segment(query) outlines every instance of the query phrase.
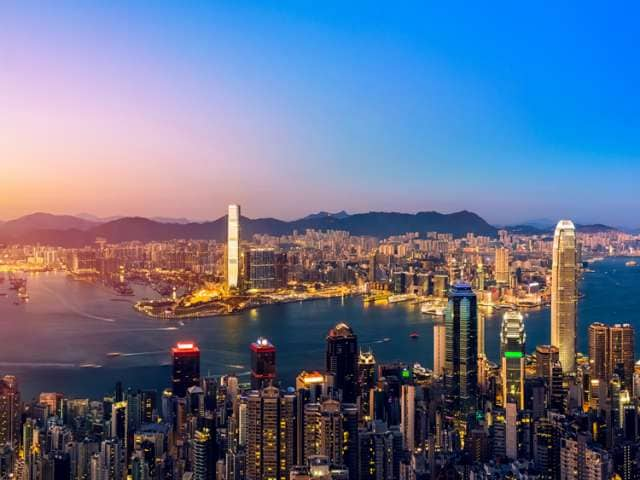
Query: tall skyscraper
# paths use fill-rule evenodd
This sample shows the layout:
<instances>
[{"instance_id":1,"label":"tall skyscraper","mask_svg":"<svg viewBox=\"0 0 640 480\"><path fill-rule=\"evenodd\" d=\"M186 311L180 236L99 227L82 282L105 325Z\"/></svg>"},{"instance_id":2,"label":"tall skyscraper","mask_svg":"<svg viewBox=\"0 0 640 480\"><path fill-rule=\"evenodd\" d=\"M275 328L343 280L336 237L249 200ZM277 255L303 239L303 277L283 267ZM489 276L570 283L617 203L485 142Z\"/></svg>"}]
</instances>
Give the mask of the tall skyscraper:
<instances>
[{"instance_id":1,"label":"tall skyscraper","mask_svg":"<svg viewBox=\"0 0 640 480\"><path fill-rule=\"evenodd\" d=\"M376 359L371 351L366 352L361 351L359 355L358 366L358 386L360 398L361 414L363 418L368 418L370 413L370 390L375 387L376 375Z\"/></svg>"},{"instance_id":2,"label":"tall skyscraper","mask_svg":"<svg viewBox=\"0 0 640 480\"><path fill-rule=\"evenodd\" d=\"M289 476L289 470L295 461L295 394L281 395L278 389L274 387L268 387L260 391L250 391L247 401L247 453L246 476L247 480L286 480Z\"/></svg>"},{"instance_id":3,"label":"tall skyscraper","mask_svg":"<svg viewBox=\"0 0 640 480\"><path fill-rule=\"evenodd\" d=\"M173 394L179 397L185 397L189 387L199 385L200 381L200 350L196 344L189 342L180 342L171 350L172 356L172 384Z\"/></svg>"},{"instance_id":4,"label":"tall skyscraper","mask_svg":"<svg viewBox=\"0 0 640 480\"><path fill-rule=\"evenodd\" d=\"M415 448L415 386L410 384L403 384L401 387L400 401L401 413L401 420L400 427L403 437L404 447L411 452L413 452Z\"/></svg>"},{"instance_id":5,"label":"tall skyscraper","mask_svg":"<svg viewBox=\"0 0 640 480\"><path fill-rule=\"evenodd\" d=\"M633 384L633 377L635 362L635 332L633 327L629 324L616 324L610 327L610 367L612 374L617 372L622 381L625 389L631 391Z\"/></svg>"},{"instance_id":6,"label":"tall skyscraper","mask_svg":"<svg viewBox=\"0 0 640 480\"><path fill-rule=\"evenodd\" d=\"M526 337L524 329L524 318L522 314L518 312L506 312L503 317L501 332L500 336L501 344L501 367L503 398L504 404L513 403L521 410L524 406L524 377L525 355L525 343Z\"/></svg>"},{"instance_id":7,"label":"tall skyscraper","mask_svg":"<svg viewBox=\"0 0 640 480\"><path fill-rule=\"evenodd\" d=\"M443 375L445 366L446 356L446 322L436 319L433 325L433 374L439 377Z\"/></svg>"},{"instance_id":8,"label":"tall skyscraper","mask_svg":"<svg viewBox=\"0 0 640 480\"><path fill-rule=\"evenodd\" d=\"M359 355L357 343L357 337L346 323L340 323L330 330L326 340L326 371L335 375L335 385L342 393L342 401L345 403L356 403L358 392L358 361Z\"/></svg>"},{"instance_id":9,"label":"tall skyscraper","mask_svg":"<svg viewBox=\"0 0 640 480\"><path fill-rule=\"evenodd\" d=\"M208 428L204 428L201 430L197 430L194 435L193 450L193 480L215 480L216 476L216 464L214 442L215 441L212 437Z\"/></svg>"},{"instance_id":10,"label":"tall skyscraper","mask_svg":"<svg viewBox=\"0 0 640 480\"><path fill-rule=\"evenodd\" d=\"M551 344L559 348L563 372L573 372L575 368L576 347L577 277L576 237L574 224L568 220L561 220L556 226L553 243L552 264L551 313Z\"/></svg>"},{"instance_id":11,"label":"tall skyscraper","mask_svg":"<svg viewBox=\"0 0 640 480\"><path fill-rule=\"evenodd\" d=\"M240 250L240 205L229 205L228 210L228 222L227 226L228 230L227 247L227 285L229 289L238 288L239 284L239 272Z\"/></svg>"},{"instance_id":12,"label":"tall skyscraper","mask_svg":"<svg viewBox=\"0 0 640 480\"><path fill-rule=\"evenodd\" d=\"M497 247L495 253L495 278L497 283L502 284L509 284L509 250L504 247Z\"/></svg>"},{"instance_id":13,"label":"tall skyscraper","mask_svg":"<svg viewBox=\"0 0 640 480\"><path fill-rule=\"evenodd\" d=\"M446 344L445 367L446 381L449 395L455 408L467 412L476 408L477 394L477 298L470 285L466 283L457 283L450 290L445 320L446 330Z\"/></svg>"},{"instance_id":14,"label":"tall skyscraper","mask_svg":"<svg viewBox=\"0 0 640 480\"><path fill-rule=\"evenodd\" d=\"M601 380L606 383L610 377L609 366L609 360L610 356L609 352L610 336L609 326L599 322L590 325L588 329L589 347L589 354L590 372L591 378Z\"/></svg>"},{"instance_id":15,"label":"tall skyscraper","mask_svg":"<svg viewBox=\"0 0 640 480\"><path fill-rule=\"evenodd\" d=\"M19 442L20 422L21 415L20 404L20 397L16 377L8 375L0 378L0 445L10 445L13 449L17 447Z\"/></svg>"},{"instance_id":16,"label":"tall skyscraper","mask_svg":"<svg viewBox=\"0 0 640 480\"><path fill-rule=\"evenodd\" d=\"M261 337L250 345L251 355L251 387L258 390L270 385L275 380L276 374L276 349L274 345L265 338Z\"/></svg>"},{"instance_id":17,"label":"tall skyscraper","mask_svg":"<svg viewBox=\"0 0 640 480\"><path fill-rule=\"evenodd\" d=\"M629 324L616 324L611 326L598 322L589 325L589 359L592 377L606 383L617 373L624 384L624 389L632 390L635 359L635 335L634 328Z\"/></svg>"}]
</instances>

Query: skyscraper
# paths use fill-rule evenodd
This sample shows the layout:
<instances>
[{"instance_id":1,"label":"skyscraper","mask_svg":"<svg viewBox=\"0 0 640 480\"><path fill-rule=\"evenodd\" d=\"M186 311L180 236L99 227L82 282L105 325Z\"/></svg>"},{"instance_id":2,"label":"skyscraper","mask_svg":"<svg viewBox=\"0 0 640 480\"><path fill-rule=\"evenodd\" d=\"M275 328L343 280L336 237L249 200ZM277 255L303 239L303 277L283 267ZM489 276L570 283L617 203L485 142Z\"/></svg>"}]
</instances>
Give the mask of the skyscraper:
<instances>
[{"instance_id":1,"label":"skyscraper","mask_svg":"<svg viewBox=\"0 0 640 480\"><path fill-rule=\"evenodd\" d=\"M617 324L610 326L597 322L589 325L589 360L591 371L591 377L598 379L606 383L611 379L614 374L618 374L627 390L631 390L633 383L633 376L635 360L635 347L634 328L629 324Z\"/></svg>"},{"instance_id":2,"label":"skyscraper","mask_svg":"<svg viewBox=\"0 0 640 480\"><path fill-rule=\"evenodd\" d=\"M17 447L19 442L20 420L21 415L20 404L20 397L16 377L8 375L0 378L0 445L8 445L13 448Z\"/></svg>"},{"instance_id":3,"label":"skyscraper","mask_svg":"<svg viewBox=\"0 0 640 480\"><path fill-rule=\"evenodd\" d=\"M342 393L342 401L345 403L356 403L358 392L358 359L359 355L357 343L357 337L346 323L340 323L330 330L326 340L326 371L335 375L335 385Z\"/></svg>"},{"instance_id":4,"label":"skyscraper","mask_svg":"<svg viewBox=\"0 0 640 480\"><path fill-rule=\"evenodd\" d=\"M551 311L551 344L557 346L560 352L560 361L564 372L573 372L575 368L576 344L577 276L576 239L575 228L572 222L568 220L561 220L556 226L553 243L552 266Z\"/></svg>"},{"instance_id":5,"label":"skyscraper","mask_svg":"<svg viewBox=\"0 0 640 480\"><path fill-rule=\"evenodd\" d=\"M501 332L500 336L501 344L501 367L503 398L504 404L513 403L521 410L524 406L524 377L525 355L525 343L526 337L524 329L524 319L522 314L518 312L506 312L503 317Z\"/></svg>"},{"instance_id":6,"label":"skyscraper","mask_svg":"<svg viewBox=\"0 0 640 480\"><path fill-rule=\"evenodd\" d=\"M552 368L559 360L559 352L558 347L551 345L537 345L535 354L536 362L536 375L543 378L548 382L550 381Z\"/></svg>"},{"instance_id":7,"label":"skyscraper","mask_svg":"<svg viewBox=\"0 0 640 480\"><path fill-rule=\"evenodd\" d=\"M446 325L444 321L436 319L433 325L433 374L440 377L444 372L446 357Z\"/></svg>"},{"instance_id":8,"label":"skyscraper","mask_svg":"<svg viewBox=\"0 0 640 480\"><path fill-rule=\"evenodd\" d=\"M251 289L262 290L268 290L277 288L275 263L276 261L275 250L272 248L251 248L246 256L248 255L248 283Z\"/></svg>"},{"instance_id":9,"label":"skyscraper","mask_svg":"<svg viewBox=\"0 0 640 480\"><path fill-rule=\"evenodd\" d=\"M361 403L360 402L362 418L369 417L370 409L370 390L375 386L376 374L376 361L372 351L365 352L361 351L359 355L358 366L358 386Z\"/></svg>"},{"instance_id":10,"label":"skyscraper","mask_svg":"<svg viewBox=\"0 0 640 480\"><path fill-rule=\"evenodd\" d=\"M201 430L197 430L194 435L193 456L193 480L215 480L215 475L216 461L215 456L214 441L208 428L204 428Z\"/></svg>"},{"instance_id":11,"label":"skyscraper","mask_svg":"<svg viewBox=\"0 0 640 480\"><path fill-rule=\"evenodd\" d=\"M401 387L401 396L400 400L401 412L401 420L400 427L403 437L404 447L411 452L413 452L415 448L415 386L410 384L403 384Z\"/></svg>"},{"instance_id":12,"label":"skyscraper","mask_svg":"<svg viewBox=\"0 0 640 480\"><path fill-rule=\"evenodd\" d=\"M624 384L624 388L631 391L633 384L633 377L635 361L635 334L633 326L629 324L616 324L610 327L610 364L611 374L618 373Z\"/></svg>"},{"instance_id":13,"label":"skyscraper","mask_svg":"<svg viewBox=\"0 0 640 480\"><path fill-rule=\"evenodd\" d=\"M258 390L270 385L276 377L276 349L274 345L265 338L261 337L250 345L251 355L251 387Z\"/></svg>"},{"instance_id":14,"label":"skyscraper","mask_svg":"<svg viewBox=\"0 0 640 480\"><path fill-rule=\"evenodd\" d=\"M497 283L502 284L509 284L509 252L507 248L503 247L497 247L495 253L495 278Z\"/></svg>"},{"instance_id":15,"label":"skyscraper","mask_svg":"<svg viewBox=\"0 0 640 480\"><path fill-rule=\"evenodd\" d=\"M171 350L172 356L172 384L173 394L179 397L185 397L188 387L199 385L200 379L200 350L194 343L180 342Z\"/></svg>"},{"instance_id":16,"label":"skyscraper","mask_svg":"<svg viewBox=\"0 0 640 480\"><path fill-rule=\"evenodd\" d=\"M450 291L445 320L446 330L446 345L445 366L446 382L449 395L455 408L467 412L475 409L477 398L477 298L470 285L466 283L456 283Z\"/></svg>"},{"instance_id":17,"label":"skyscraper","mask_svg":"<svg viewBox=\"0 0 640 480\"><path fill-rule=\"evenodd\" d=\"M600 379L606 383L610 377L609 366L609 356L610 333L608 325L597 322L590 325L588 329L589 347L589 358L591 379Z\"/></svg>"},{"instance_id":18,"label":"skyscraper","mask_svg":"<svg viewBox=\"0 0 640 480\"><path fill-rule=\"evenodd\" d=\"M286 480L289 475L289 470L294 463L295 459L295 395L281 395L278 389L274 387L268 387L260 391L250 391L247 401L247 453L246 476L247 480Z\"/></svg>"},{"instance_id":19,"label":"skyscraper","mask_svg":"<svg viewBox=\"0 0 640 480\"><path fill-rule=\"evenodd\" d=\"M229 205L228 210L228 219L227 260L227 285L229 289L238 288L239 284L239 271L240 249L240 205Z\"/></svg>"}]
</instances>

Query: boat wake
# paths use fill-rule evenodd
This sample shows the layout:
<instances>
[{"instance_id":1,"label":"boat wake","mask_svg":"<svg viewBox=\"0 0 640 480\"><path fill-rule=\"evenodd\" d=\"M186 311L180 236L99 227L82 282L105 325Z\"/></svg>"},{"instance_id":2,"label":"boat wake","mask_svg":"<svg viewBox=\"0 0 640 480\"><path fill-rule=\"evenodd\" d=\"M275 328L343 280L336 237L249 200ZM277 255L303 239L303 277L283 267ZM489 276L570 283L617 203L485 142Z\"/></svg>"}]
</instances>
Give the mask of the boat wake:
<instances>
[{"instance_id":1,"label":"boat wake","mask_svg":"<svg viewBox=\"0 0 640 480\"><path fill-rule=\"evenodd\" d=\"M113 323L117 321L116 319L92 314L81 310L76 307L70 303L62 296L50 288L44 287L44 289L51 294L64 306L70 310L74 313L80 316L87 318L101 321L106 322Z\"/></svg>"},{"instance_id":2,"label":"boat wake","mask_svg":"<svg viewBox=\"0 0 640 480\"><path fill-rule=\"evenodd\" d=\"M0 367L15 367L38 368L76 368L79 366L73 363L51 362L0 362Z\"/></svg>"}]
</instances>

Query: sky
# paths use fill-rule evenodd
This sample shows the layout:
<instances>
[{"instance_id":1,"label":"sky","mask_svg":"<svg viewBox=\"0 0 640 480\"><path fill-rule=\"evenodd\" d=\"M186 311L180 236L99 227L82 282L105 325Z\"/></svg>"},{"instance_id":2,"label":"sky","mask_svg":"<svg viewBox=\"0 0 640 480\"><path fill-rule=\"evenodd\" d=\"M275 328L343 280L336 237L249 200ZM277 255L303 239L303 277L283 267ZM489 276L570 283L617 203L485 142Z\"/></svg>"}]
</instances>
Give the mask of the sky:
<instances>
[{"instance_id":1,"label":"sky","mask_svg":"<svg viewBox=\"0 0 640 480\"><path fill-rule=\"evenodd\" d=\"M496 225L543 218L640 227L640 64L638 60L640 3L634 2L491 2L375 2L251 1L177 2L113 1L0 2L0 220L38 211L73 214L164 216L211 220L225 213L227 203L241 203L244 216L292 219L317 211L474 211Z\"/></svg>"}]
</instances>

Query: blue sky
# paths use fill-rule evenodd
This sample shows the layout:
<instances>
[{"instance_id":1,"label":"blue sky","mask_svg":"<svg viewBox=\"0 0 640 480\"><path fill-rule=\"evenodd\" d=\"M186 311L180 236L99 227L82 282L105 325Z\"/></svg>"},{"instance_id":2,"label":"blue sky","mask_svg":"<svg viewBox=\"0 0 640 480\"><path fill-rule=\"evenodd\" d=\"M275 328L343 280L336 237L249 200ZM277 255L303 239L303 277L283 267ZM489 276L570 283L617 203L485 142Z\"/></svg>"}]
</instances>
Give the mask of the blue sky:
<instances>
[{"instance_id":1,"label":"blue sky","mask_svg":"<svg viewBox=\"0 0 640 480\"><path fill-rule=\"evenodd\" d=\"M543 2L529 5L513 2L485 4L408 2L121 2L7 2L0 5L0 65L0 154L8 165L0 183L11 199L0 210L0 219L38 210L72 213L87 210L100 215L123 214L214 218L224 212L226 203L241 202L245 215L294 218L316 210L475 211L493 223L508 223L543 217L640 226L640 196L635 192L640 174L640 117L639 6L633 3Z\"/></svg>"}]
</instances>

